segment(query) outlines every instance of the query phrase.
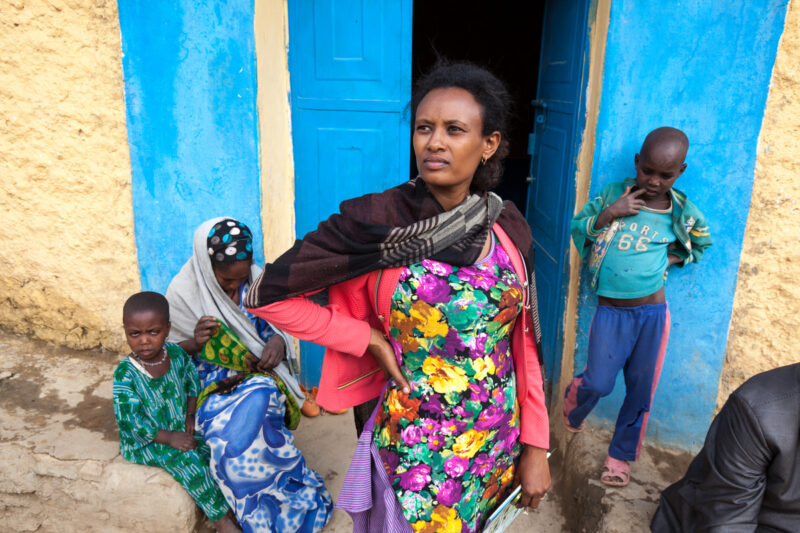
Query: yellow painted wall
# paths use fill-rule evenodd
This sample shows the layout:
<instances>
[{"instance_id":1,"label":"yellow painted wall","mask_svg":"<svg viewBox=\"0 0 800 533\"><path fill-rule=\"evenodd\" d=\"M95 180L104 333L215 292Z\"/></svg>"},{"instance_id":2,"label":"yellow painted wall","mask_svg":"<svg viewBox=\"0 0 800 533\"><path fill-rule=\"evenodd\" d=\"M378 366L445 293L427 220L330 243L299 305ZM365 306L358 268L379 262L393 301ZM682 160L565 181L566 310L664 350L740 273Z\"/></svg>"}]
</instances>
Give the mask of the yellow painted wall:
<instances>
[{"instance_id":1,"label":"yellow painted wall","mask_svg":"<svg viewBox=\"0 0 800 533\"><path fill-rule=\"evenodd\" d=\"M122 347L121 306L126 296L139 289L130 188L130 165L125 123L119 24L115 0L0 0L0 193L0 327L78 349L101 346L116 349Z\"/></svg>"},{"instance_id":2,"label":"yellow painted wall","mask_svg":"<svg viewBox=\"0 0 800 533\"><path fill-rule=\"evenodd\" d=\"M758 146L753 192L741 257L730 332L718 397L718 407L722 405L732 391L752 375L775 367L800 361L796 338L800 323L800 240L797 233L800 226L800 111L800 71L797 66L800 55L800 2L792 0L788 8L784 32L780 40Z\"/></svg>"},{"instance_id":3,"label":"yellow painted wall","mask_svg":"<svg viewBox=\"0 0 800 533\"><path fill-rule=\"evenodd\" d=\"M294 176L289 95L290 86L287 54L288 38L288 16L286 0L261 0L256 2L254 19L258 78L258 88L257 101L259 114L262 205L262 225L266 260L270 261L290 247L294 238Z\"/></svg>"}]
</instances>

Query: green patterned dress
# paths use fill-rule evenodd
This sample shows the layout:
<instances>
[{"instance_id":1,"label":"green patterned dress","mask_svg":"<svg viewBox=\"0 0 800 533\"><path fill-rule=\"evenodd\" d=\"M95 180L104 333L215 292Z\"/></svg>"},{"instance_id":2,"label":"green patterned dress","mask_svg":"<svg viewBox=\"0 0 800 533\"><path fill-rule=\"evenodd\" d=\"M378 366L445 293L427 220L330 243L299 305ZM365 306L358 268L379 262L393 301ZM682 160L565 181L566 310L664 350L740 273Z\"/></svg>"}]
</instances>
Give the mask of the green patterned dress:
<instances>
[{"instance_id":1,"label":"green patterned dress","mask_svg":"<svg viewBox=\"0 0 800 533\"><path fill-rule=\"evenodd\" d=\"M209 449L199 436L195 436L198 445L196 449L184 452L167 445L153 442L159 430L174 431L184 431L188 397L199 395L200 380L196 369L189 356L176 344L165 344L171 366L163 376L154 378L145 374L132 363L129 356L120 362L114 373L113 392L114 410L119 429L121 453L124 458L135 463L163 468L183 486L210 519L216 521L222 519L229 507L213 478L209 466Z\"/></svg>"}]
</instances>

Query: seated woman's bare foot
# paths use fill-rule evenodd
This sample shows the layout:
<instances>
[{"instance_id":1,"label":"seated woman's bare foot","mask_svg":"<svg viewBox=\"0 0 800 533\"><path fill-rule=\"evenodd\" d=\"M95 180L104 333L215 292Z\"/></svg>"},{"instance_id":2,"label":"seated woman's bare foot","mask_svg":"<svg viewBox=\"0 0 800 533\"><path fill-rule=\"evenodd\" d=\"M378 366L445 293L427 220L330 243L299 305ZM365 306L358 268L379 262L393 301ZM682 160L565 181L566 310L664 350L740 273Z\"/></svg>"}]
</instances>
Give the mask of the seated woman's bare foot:
<instances>
[{"instance_id":1,"label":"seated woman's bare foot","mask_svg":"<svg viewBox=\"0 0 800 533\"><path fill-rule=\"evenodd\" d=\"M226 515L221 519L213 523L218 533L242 533L242 530L238 527L234 521L230 516Z\"/></svg>"}]
</instances>

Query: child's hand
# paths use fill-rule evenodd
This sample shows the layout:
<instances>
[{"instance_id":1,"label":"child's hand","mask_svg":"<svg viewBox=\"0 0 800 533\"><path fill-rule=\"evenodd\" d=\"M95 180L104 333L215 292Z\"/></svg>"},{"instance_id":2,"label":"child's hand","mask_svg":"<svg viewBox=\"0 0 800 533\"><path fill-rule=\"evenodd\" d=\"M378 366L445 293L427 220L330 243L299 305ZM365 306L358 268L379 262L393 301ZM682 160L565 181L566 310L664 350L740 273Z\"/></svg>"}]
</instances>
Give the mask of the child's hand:
<instances>
[{"instance_id":1,"label":"child's hand","mask_svg":"<svg viewBox=\"0 0 800 533\"><path fill-rule=\"evenodd\" d=\"M646 205L644 201L638 197L645 192L642 188L631 193L630 185L621 196L614 202L602 210L595 220L594 227L594 231L599 231L615 219L638 214L640 209Z\"/></svg>"},{"instance_id":2,"label":"child's hand","mask_svg":"<svg viewBox=\"0 0 800 533\"><path fill-rule=\"evenodd\" d=\"M185 430L188 435L193 435L195 431L195 421L197 396L187 396L186 414L185 421Z\"/></svg>"},{"instance_id":3,"label":"child's hand","mask_svg":"<svg viewBox=\"0 0 800 533\"><path fill-rule=\"evenodd\" d=\"M194 415L187 414L185 422L185 432L189 435L193 435L195 431L195 419Z\"/></svg>"},{"instance_id":4,"label":"child's hand","mask_svg":"<svg viewBox=\"0 0 800 533\"><path fill-rule=\"evenodd\" d=\"M630 185L621 196L614 202L608 208L612 215L612 219L617 218L636 215L639 214L640 209L646 205L645 201L639 198L645 191L644 189L638 189L632 193Z\"/></svg>"},{"instance_id":5,"label":"child's hand","mask_svg":"<svg viewBox=\"0 0 800 533\"><path fill-rule=\"evenodd\" d=\"M683 260L678 256L670 253L667 257L668 257L668 265L665 271L665 274L669 269L669 268L676 264L680 264Z\"/></svg>"},{"instance_id":6,"label":"child's hand","mask_svg":"<svg viewBox=\"0 0 800 533\"><path fill-rule=\"evenodd\" d=\"M181 451L188 451L196 448L197 444L192 434L184 432L171 432L167 444L172 447Z\"/></svg>"}]
</instances>

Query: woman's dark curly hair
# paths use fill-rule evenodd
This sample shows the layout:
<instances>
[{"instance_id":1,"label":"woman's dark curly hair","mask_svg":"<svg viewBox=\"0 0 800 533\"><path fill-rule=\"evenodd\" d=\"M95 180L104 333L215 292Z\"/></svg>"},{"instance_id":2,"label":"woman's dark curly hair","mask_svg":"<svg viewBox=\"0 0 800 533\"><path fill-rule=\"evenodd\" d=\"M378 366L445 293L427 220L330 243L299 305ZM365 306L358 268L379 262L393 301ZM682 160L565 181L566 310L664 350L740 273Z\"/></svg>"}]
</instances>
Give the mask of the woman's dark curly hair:
<instances>
[{"instance_id":1,"label":"woman's dark curly hair","mask_svg":"<svg viewBox=\"0 0 800 533\"><path fill-rule=\"evenodd\" d=\"M507 139L507 123L511 110L512 100L503 83L490 72L483 68L468 62L457 62L451 63L440 60L433 69L418 80L414 88L411 102L412 124L419 104L431 90L457 87L468 91L482 108L482 135L486 136L496 131L501 133L501 141L494 155L483 164L478 166L470 186L470 191L479 193L490 190L499 184L503 172L502 161L509 153L509 143Z\"/></svg>"}]
</instances>

